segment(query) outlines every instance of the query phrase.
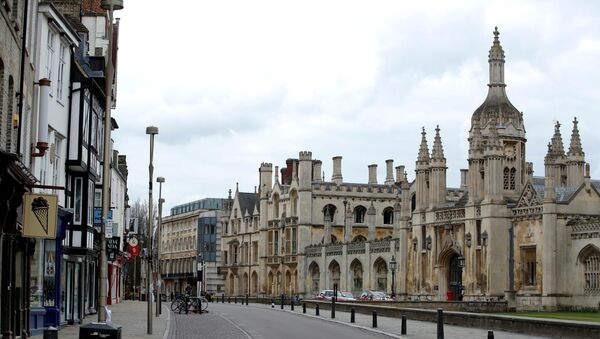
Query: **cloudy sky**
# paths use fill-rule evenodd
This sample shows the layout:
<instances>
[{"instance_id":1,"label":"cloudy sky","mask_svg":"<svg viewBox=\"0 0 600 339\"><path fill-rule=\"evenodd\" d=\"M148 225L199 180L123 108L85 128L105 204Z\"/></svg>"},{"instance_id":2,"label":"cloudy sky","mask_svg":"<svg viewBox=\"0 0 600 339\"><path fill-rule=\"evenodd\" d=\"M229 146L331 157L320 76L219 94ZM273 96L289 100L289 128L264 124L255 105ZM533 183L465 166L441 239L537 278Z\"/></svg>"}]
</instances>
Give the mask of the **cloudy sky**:
<instances>
[{"instance_id":1,"label":"cloudy sky","mask_svg":"<svg viewBox=\"0 0 600 339\"><path fill-rule=\"evenodd\" d=\"M344 182L367 182L367 165L377 162L379 181L385 178L385 159L394 159L394 165L405 164L412 181L422 125L426 128L431 145L435 125L439 124L449 169L448 185L459 185L459 169L467 167L467 136L472 112L481 104L487 94L488 72L487 55L493 39L492 31L497 24L506 56L505 77L509 99L524 114L527 131L527 159L534 162L535 175L543 175L543 158L556 120L561 121L564 144L569 145L573 116L577 116L587 161L591 163L592 178L600 179L600 23L600 6L592 1L439 1L240 1L128 0L125 10L116 13L121 19L118 102L114 114L121 128L113 134L119 152L128 156L129 172L128 186L131 199L147 198L149 140L144 128L151 124L159 127L155 151L155 175L167 178L163 191L167 210L174 205L206 197L225 197L238 181L242 191L253 191L258 182L258 167L263 160L282 167L287 158L298 158L298 151L311 150L314 158L322 160L327 181L331 178L332 156L342 155Z\"/></svg>"}]
</instances>

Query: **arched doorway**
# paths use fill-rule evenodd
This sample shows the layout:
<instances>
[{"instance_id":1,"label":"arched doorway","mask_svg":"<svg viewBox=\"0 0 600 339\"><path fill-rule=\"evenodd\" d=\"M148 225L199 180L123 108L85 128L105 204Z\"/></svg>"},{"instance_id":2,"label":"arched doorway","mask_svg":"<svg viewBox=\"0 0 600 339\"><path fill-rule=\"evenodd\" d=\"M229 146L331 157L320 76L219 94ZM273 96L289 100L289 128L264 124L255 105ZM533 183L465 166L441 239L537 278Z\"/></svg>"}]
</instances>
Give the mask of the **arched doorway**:
<instances>
[{"instance_id":1,"label":"arched doorway","mask_svg":"<svg viewBox=\"0 0 600 339\"><path fill-rule=\"evenodd\" d=\"M231 273L230 272L229 279L229 291L228 291L230 295L233 295L235 293L234 288L234 275Z\"/></svg>"},{"instance_id":2,"label":"arched doorway","mask_svg":"<svg viewBox=\"0 0 600 339\"><path fill-rule=\"evenodd\" d=\"M269 295L274 295L274 277L272 271L270 271L268 275L268 289L267 291Z\"/></svg>"},{"instance_id":3,"label":"arched doorway","mask_svg":"<svg viewBox=\"0 0 600 339\"><path fill-rule=\"evenodd\" d=\"M340 276L341 274L340 267L337 261L334 260L330 263L329 268L329 286L327 286L331 289L333 289L336 284L339 290L340 287Z\"/></svg>"},{"instance_id":4,"label":"arched doorway","mask_svg":"<svg viewBox=\"0 0 600 339\"><path fill-rule=\"evenodd\" d=\"M354 259L350 265L351 279L351 292L355 295L360 295L363 289L363 268L362 264L358 259Z\"/></svg>"},{"instance_id":5,"label":"arched doorway","mask_svg":"<svg viewBox=\"0 0 600 339\"><path fill-rule=\"evenodd\" d=\"M312 262L310 266L309 267L309 275L310 279L309 284L309 288L313 295L315 295L319 292L320 286L320 271L319 266L316 262Z\"/></svg>"},{"instance_id":6,"label":"arched doorway","mask_svg":"<svg viewBox=\"0 0 600 339\"><path fill-rule=\"evenodd\" d=\"M291 295L292 293L292 284L291 273L288 269L285 274L285 284L284 293L288 295Z\"/></svg>"},{"instance_id":7,"label":"arched doorway","mask_svg":"<svg viewBox=\"0 0 600 339\"><path fill-rule=\"evenodd\" d=\"M461 257L457 253L449 259L448 277L448 291L453 295L447 294L448 300L460 300L461 295L462 283L462 267L459 258Z\"/></svg>"},{"instance_id":8,"label":"arched doorway","mask_svg":"<svg viewBox=\"0 0 600 339\"><path fill-rule=\"evenodd\" d=\"M382 291L387 292L387 282L388 270L386 262L380 257L375 261L373 268L374 270L374 282L373 286L375 287L377 291Z\"/></svg>"},{"instance_id":9,"label":"arched doorway","mask_svg":"<svg viewBox=\"0 0 600 339\"><path fill-rule=\"evenodd\" d=\"M257 293L258 279L258 275L255 270L253 273L252 271L251 284L251 293L255 294Z\"/></svg>"},{"instance_id":10,"label":"arched doorway","mask_svg":"<svg viewBox=\"0 0 600 339\"><path fill-rule=\"evenodd\" d=\"M240 288L240 294L244 295L247 294L248 291L247 291L249 280L248 280L249 278L247 273L244 273L242 279L242 285Z\"/></svg>"}]
</instances>

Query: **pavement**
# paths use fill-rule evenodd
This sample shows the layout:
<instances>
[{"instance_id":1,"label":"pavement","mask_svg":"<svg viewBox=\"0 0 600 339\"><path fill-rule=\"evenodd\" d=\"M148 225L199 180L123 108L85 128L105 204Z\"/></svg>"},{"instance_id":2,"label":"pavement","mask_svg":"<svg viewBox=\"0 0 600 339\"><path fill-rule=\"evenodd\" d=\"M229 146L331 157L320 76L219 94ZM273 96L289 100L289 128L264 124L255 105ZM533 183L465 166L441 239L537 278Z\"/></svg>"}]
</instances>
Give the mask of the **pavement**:
<instances>
[{"instance_id":1,"label":"pavement","mask_svg":"<svg viewBox=\"0 0 600 339\"><path fill-rule=\"evenodd\" d=\"M153 306L153 311L152 318L153 328L152 335L147 334L147 302L125 300L117 304L107 306L111 311L112 324L122 326L122 339L137 339L141 338L148 339L163 339L172 315L166 303L163 304L161 317L156 317L155 303ZM97 321L97 315L90 315L83 319L83 324L68 325L61 327L58 333L58 337L62 339L79 339L79 328L81 325ZM43 333L32 337L38 339L43 338Z\"/></svg>"}]
</instances>

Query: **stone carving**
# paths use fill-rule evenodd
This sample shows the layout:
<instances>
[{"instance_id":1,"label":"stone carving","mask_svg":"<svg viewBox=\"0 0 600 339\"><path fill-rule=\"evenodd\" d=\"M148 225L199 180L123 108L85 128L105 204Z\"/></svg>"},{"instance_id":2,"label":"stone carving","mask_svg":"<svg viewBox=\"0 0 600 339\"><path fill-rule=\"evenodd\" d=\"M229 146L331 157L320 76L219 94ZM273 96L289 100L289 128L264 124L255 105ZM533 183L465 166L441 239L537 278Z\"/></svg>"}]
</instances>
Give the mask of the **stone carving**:
<instances>
[{"instance_id":1,"label":"stone carving","mask_svg":"<svg viewBox=\"0 0 600 339\"><path fill-rule=\"evenodd\" d=\"M463 209L450 209L448 210L443 210L435 213L435 220L438 221L444 221L456 219L464 219L465 215L465 210Z\"/></svg>"},{"instance_id":2,"label":"stone carving","mask_svg":"<svg viewBox=\"0 0 600 339\"><path fill-rule=\"evenodd\" d=\"M528 207L533 206L537 206L542 204L540 200L538 199L536 191L534 189L530 183L527 183L521 196L517 204L516 208Z\"/></svg>"}]
</instances>

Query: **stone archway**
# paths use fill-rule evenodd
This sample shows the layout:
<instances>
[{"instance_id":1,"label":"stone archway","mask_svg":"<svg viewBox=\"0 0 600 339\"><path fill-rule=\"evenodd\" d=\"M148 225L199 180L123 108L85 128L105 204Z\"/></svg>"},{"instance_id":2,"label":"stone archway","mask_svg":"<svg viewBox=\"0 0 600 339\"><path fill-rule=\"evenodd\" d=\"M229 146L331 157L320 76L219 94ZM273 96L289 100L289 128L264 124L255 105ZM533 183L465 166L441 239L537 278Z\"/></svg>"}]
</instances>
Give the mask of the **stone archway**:
<instances>
[{"instance_id":1,"label":"stone archway","mask_svg":"<svg viewBox=\"0 0 600 339\"><path fill-rule=\"evenodd\" d=\"M387 285L388 269L387 264L383 258L379 257L374 263L373 268L374 275L373 279L374 279L372 286L378 291L382 291L387 292Z\"/></svg>"},{"instance_id":2,"label":"stone archway","mask_svg":"<svg viewBox=\"0 0 600 339\"><path fill-rule=\"evenodd\" d=\"M233 295L235 293L234 288L235 284L234 280L234 276L233 273L231 273L229 274L228 283L229 283L228 294Z\"/></svg>"},{"instance_id":3,"label":"stone archway","mask_svg":"<svg viewBox=\"0 0 600 339\"><path fill-rule=\"evenodd\" d=\"M359 259L354 259L350 266L350 272L351 280L350 291L354 294L359 296L363 289L363 266Z\"/></svg>"},{"instance_id":4,"label":"stone archway","mask_svg":"<svg viewBox=\"0 0 600 339\"><path fill-rule=\"evenodd\" d=\"M340 266L336 260L334 260L330 263L329 268L329 282L327 287L330 289L334 289L334 285L337 285L338 289L340 288L340 281L341 273Z\"/></svg>"},{"instance_id":5,"label":"stone archway","mask_svg":"<svg viewBox=\"0 0 600 339\"><path fill-rule=\"evenodd\" d=\"M251 277L251 292L252 294L256 294L258 289L258 275L256 271L253 271Z\"/></svg>"},{"instance_id":6,"label":"stone archway","mask_svg":"<svg viewBox=\"0 0 600 339\"><path fill-rule=\"evenodd\" d=\"M285 280L284 293L287 295L291 295L292 293L292 278L291 273L288 269L285 274Z\"/></svg>"},{"instance_id":7,"label":"stone archway","mask_svg":"<svg viewBox=\"0 0 600 339\"><path fill-rule=\"evenodd\" d=\"M319 265L315 262L313 261L309 266L309 277L308 290L314 295L315 295L319 292L320 288L320 270Z\"/></svg>"},{"instance_id":8,"label":"stone archway","mask_svg":"<svg viewBox=\"0 0 600 339\"><path fill-rule=\"evenodd\" d=\"M272 271L269 271L268 275L267 294L272 296L273 294L274 296L274 276Z\"/></svg>"},{"instance_id":9,"label":"stone archway","mask_svg":"<svg viewBox=\"0 0 600 339\"><path fill-rule=\"evenodd\" d=\"M462 280L463 268L459 263L459 259L461 256L460 251L454 247L449 247L441 253L438 260L443 270L439 276L440 282L439 281L440 297L444 300L461 300L463 286L462 285Z\"/></svg>"}]
</instances>

